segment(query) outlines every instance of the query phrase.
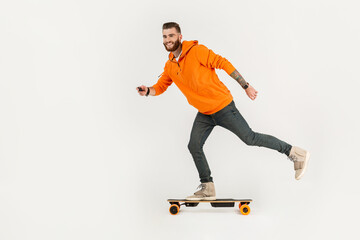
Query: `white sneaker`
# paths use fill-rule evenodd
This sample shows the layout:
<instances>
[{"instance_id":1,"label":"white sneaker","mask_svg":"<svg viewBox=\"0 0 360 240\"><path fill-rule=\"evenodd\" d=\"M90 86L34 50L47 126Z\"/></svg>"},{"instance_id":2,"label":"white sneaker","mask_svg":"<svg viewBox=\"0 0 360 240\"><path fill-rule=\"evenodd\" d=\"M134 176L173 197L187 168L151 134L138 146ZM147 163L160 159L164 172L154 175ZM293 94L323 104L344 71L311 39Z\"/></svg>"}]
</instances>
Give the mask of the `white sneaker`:
<instances>
[{"instance_id":1,"label":"white sneaker","mask_svg":"<svg viewBox=\"0 0 360 240\"><path fill-rule=\"evenodd\" d=\"M216 200L216 197L214 183L212 182L208 182L206 183L202 183L197 187L201 189L193 194L195 195L193 195L186 197L186 200Z\"/></svg>"},{"instance_id":2,"label":"white sneaker","mask_svg":"<svg viewBox=\"0 0 360 240\"><path fill-rule=\"evenodd\" d=\"M294 146L293 146L288 157L290 160L294 162L295 177L296 180L299 180L304 174L307 167L310 156L310 153L307 151L298 147Z\"/></svg>"}]
</instances>

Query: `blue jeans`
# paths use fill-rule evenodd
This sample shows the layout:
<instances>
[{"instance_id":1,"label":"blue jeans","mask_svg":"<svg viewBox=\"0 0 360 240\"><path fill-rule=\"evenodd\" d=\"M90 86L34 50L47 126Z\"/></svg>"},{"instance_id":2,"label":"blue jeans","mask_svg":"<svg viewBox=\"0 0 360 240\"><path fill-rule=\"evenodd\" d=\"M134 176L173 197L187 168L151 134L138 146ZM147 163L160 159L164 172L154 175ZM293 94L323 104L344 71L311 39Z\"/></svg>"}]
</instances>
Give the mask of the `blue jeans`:
<instances>
[{"instance_id":1,"label":"blue jeans","mask_svg":"<svg viewBox=\"0 0 360 240\"><path fill-rule=\"evenodd\" d=\"M215 126L219 125L229 130L235 134L247 145L254 146L264 147L276 150L287 155L288 157L292 146L272 136L255 132L251 129L236 107L233 101L231 103L221 110L211 115L206 115L198 112L192 127L190 141L188 145L188 148L193 158L199 174L200 180L203 183L208 182L212 182L211 172L203 150L204 143Z\"/></svg>"}]
</instances>

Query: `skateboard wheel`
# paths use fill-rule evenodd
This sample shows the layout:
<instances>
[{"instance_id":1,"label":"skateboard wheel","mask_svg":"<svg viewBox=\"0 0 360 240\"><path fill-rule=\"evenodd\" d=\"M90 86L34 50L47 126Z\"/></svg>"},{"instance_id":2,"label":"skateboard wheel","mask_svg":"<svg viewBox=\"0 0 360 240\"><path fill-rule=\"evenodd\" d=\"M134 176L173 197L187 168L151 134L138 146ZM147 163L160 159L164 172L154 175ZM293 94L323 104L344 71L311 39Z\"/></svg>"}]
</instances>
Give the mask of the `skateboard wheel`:
<instances>
[{"instance_id":1,"label":"skateboard wheel","mask_svg":"<svg viewBox=\"0 0 360 240\"><path fill-rule=\"evenodd\" d=\"M170 214L175 215L177 215L179 212L180 207L176 204L172 204L169 209Z\"/></svg>"},{"instance_id":2,"label":"skateboard wheel","mask_svg":"<svg viewBox=\"0 0 360 240\"><path fill-rule=\"evenodd\" d=\"M247 204L241 205L241 203L239 204L240 208L240 212L244 215L248 215L250 212L250 208Z\"/></svg>"}]
</instances>

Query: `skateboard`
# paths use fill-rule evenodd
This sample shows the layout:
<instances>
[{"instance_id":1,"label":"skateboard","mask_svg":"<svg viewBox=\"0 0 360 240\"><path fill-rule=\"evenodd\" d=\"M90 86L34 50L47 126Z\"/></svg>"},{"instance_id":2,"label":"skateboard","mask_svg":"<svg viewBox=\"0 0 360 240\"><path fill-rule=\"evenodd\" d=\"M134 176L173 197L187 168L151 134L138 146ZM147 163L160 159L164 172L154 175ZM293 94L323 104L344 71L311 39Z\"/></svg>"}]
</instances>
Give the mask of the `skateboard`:
<instances>
[{"instance_id":1,"label":"skateboard","mask_svg":"<svg viewBox=\"0 0 360 240\"><path fill-rule=\"evenodd\" d=\"M252 201L252 199L227 199L205 200L196 200L176 199L169 199L167 200L171 205L169 209L170 214L175 215L179 213L181 205L185 205L187 207L195 207L200 203L210 203L212 207L233 207L235 206L235 202L239 202L239 209L242 215L247 215L250 213L250 209L249 205Z\"/></svg>"}]
</instances>

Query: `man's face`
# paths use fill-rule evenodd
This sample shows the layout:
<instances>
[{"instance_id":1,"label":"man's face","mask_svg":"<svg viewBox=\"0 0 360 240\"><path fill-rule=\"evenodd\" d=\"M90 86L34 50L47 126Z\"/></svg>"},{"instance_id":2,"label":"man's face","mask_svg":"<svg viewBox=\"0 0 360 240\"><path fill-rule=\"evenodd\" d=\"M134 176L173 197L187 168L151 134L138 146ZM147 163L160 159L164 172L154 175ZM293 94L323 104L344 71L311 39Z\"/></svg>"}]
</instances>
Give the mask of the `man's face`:
<instances>
[{"instance_id":1,"label":"man's face","mask_svg":"<svg viewBox=\"0 0 360 240\"><path fill-rule=\"evenodd\" d=\"M177 32L175 28L171 28L169 29L164 29L163 32L163 43L167 51L172 52L176 50L177 50L180 45L181 39L182 39L182 35L181 34Z\"/></svg>"}]
</instances>

